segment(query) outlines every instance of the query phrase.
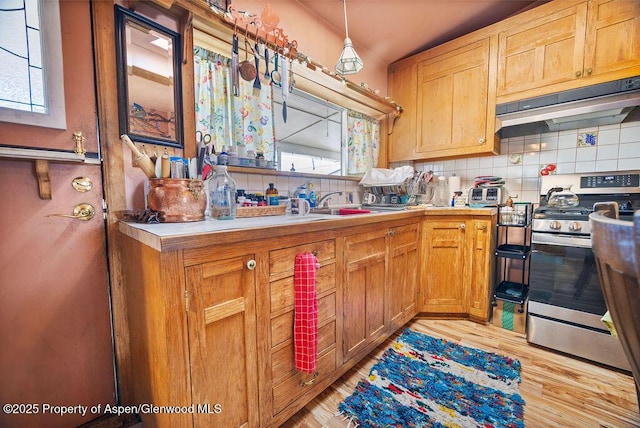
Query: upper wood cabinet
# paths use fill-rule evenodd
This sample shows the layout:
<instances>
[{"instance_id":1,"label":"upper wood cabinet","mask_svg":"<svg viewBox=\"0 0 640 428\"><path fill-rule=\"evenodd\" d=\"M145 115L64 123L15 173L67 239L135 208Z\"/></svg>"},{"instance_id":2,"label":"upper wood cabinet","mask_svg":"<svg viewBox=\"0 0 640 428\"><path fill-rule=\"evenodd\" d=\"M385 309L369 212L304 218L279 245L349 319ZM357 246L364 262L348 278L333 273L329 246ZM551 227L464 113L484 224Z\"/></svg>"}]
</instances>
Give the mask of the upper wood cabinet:
<instances>
[{"instance_id":1,"label":"upper wood cabinet","mask_svg":"<svg viewBox=\"0 0 640 428\"><path fill-rule=\"evenodd\" d=\"M490 40L488 38L419 63L417 73L418 82L417 89L417 152L429 157L454 156L488 151L493 152L493 136L488 134L488 123L493 121L495 113L489 106L495 105L489 102L489 74ZM491 110L490 118L486 113Z\"/></svg>"},{"instance_id":2,"label":"upper wood cabinet","mask_svg":"<svg viewBox=\"0 0 640 428\"><path fill-rule=\"evenodd\" d=\"M497 89L498 102L510 101L585 86L596 83L640 74L640 2L625 0L592 0L563 8L564 2L552 2L554 12L536 13L537 8L530 12L535 16L527 21L513 20L513 24L499 34L498 74ZM508 19L504 24L512 22Z\"/></svg>"},{"instance_id":3,"label":"upper wood cabinet","mask_svg":"<svg viewBox=\"0 0 640 428\"><path fill-rule=\"evenodd\" d=\"M588 6L583 75L591 76L612 75L607 80L617 79L640 74L640 2L633 0L590 0Z\"/></svg>"},{"instance_id":4,"label":"upper wood cabinet","mask_svg":"<svg viewBox=\"0 0 640 428\"><path fill-rule=\"evenodd\" d=\"M391 134L389 157L391 161L414 159L428 159L498 153L499 139L494 136L495 114L495 85L491 84L495 79L495 60L497 52L497 38L494 36L466 43L461 39L452 45L435 48L394 64L390 66L388 83L391 96L405 107L405 113L396 121Z\"/></svg>"}]
</instances>

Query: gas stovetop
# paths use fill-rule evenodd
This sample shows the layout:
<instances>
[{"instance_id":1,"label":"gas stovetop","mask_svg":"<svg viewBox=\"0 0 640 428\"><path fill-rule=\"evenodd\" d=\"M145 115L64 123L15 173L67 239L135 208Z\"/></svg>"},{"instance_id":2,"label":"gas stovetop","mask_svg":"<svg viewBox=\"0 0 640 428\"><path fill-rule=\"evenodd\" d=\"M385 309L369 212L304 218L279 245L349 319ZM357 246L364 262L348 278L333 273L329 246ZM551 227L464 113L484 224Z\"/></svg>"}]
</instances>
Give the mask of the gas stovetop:
<instances>
[{"instance_id":1,"label":"gas stovetop","mask_svg":"<svg viewBox=\"0 0 640 428\"><path fill-rule=\"evenodd\" d=\"M543 206L534 210L534 218L541 219L563 219L574 218L578 220L588 216L593 210L589 208L579 206L575 207L553 207Z\"/></svg>"},{"instance_id":2,"label":"gas stovetop","mask_svg":"<svg viewBox=\"0 0 640 428\"><path fill-rule=\"evenodd\" d=\"M539 232L588 236L590 232L589 216L593 211L593 204L600 202L616 201L619 205L619 213L621 218L627 216L640 208L640 171L617 171L610 172L587 174L560 174L542 177L541 188L540 206L534 210L532 226L532 231ZM579 205L574 207L555 207L546 205L549 190L567 188L578 196Z\"/></svg>"}]
</instances>

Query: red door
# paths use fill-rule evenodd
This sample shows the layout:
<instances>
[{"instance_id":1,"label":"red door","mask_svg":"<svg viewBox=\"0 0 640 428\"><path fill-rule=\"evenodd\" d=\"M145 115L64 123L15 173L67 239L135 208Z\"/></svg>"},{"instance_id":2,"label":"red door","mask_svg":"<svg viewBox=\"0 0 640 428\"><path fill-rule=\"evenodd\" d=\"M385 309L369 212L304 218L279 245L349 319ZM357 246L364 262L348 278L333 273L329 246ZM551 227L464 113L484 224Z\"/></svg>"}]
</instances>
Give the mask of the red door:
<instances>
[{"instance_id":1,"label":"red door","mask_svg":"<svg viewBox=\"0 0 640 428\"><path fill-rule=\"evenodd\" d=\"M101 415L105 405L116 403L113 349L112 345L105 231L102 209L102 176L100 162L48 162L39 182L36 178L34 159L17 159L9 147L31 147L65 150L74 149L73 133L80 130L86 139L84 145L89 154L98 153L96 110L89 1L60 1L67 129L61 130L0 122L0 234L2 241L0 253L0 402L5 406L0 413L0 427L68 427L77 426ZM77 204L88 204L95 208L95 216L87 221L50 214L71 215ZM38 184L45 186L49 182L51 199L41 199ZM79 191L72 184L77 177L80 190L89 182L93 185L89 191ZM39 151L26 155L37 158Z\"/></svg>"}]
</instances>

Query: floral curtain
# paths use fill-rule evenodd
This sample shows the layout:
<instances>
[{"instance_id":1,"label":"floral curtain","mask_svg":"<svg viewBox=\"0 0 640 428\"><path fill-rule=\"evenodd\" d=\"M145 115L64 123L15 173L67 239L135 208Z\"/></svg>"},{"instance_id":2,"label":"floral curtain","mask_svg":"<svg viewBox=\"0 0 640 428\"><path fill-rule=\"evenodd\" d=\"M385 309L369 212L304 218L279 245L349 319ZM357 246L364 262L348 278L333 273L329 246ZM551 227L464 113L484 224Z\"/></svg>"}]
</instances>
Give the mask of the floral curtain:
<instances>
[{"instance_id":1,"label":"floral curtain","mask_svg":"<svg viewBox=\"0 0 640 428\"><path fill-rule=\"evenodd\" d=\"M196 131L200 131L204 135L209 134L217 152L221 151L223 146L239 145L244 144L247 150L263 152L266 159L274 160L275 135L274 131L272 85L262 83L260 90L253 87L253 81L249 82L240 78L240 94L236 97L231 94L231 59L196 46L194 50L196 113Z\"/></svg>"},{"instance_id":2,"label":"floral curtain","mask_svg":"<svg viewBox=\"0 0 640 428\"><path fill-rule=\"evenodd\" d=\"M359 175L363 174L369 169L377 166L380 144L380 125L379 121L354 111L348 111L347 118L347 174L352 175Z\"/></svg>"}]
</instances>

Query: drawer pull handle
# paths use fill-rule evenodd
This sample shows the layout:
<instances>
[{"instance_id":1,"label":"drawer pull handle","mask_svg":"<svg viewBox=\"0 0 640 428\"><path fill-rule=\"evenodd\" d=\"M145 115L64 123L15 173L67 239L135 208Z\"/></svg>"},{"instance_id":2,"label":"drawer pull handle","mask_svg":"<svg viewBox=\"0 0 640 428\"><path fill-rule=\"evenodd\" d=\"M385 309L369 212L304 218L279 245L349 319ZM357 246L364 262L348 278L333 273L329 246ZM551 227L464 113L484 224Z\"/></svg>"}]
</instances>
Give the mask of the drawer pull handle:
<instances>
[{"instance_id":1,"label":"drawer pull handle","mask_svg":"<svg viewBox=\"0 0 640 428\"><path fill-rule=\"evenodd\" d=\"M312 255L315 257L319 256L318 255L318 251L317 250L313 250L315 251L312 251Z\"/></svg>"},{"instance_id":2,"label":"drawer pull handle","mask_svg":"<svg viewBox=\"0 0 640 428\"><path fill-rule=\"evenodd\" d=\"M313 384L317 378L319 374L319 372L317 371L315 371L311 379L307 381L302 381L300 382L300 386L303 387L309 386Z\"/></svg>"},{"instance_id":3,"label":"drawer pull handle","mask_svg":"<svg viewBox=\"0 0 640 428\"><path fill-rule=\"evenodd\" d=\"M256 261L252 259L253 260L249 260L246 265L249 270L254 270L256 267Z\"/></svg>"}]
</instances>

